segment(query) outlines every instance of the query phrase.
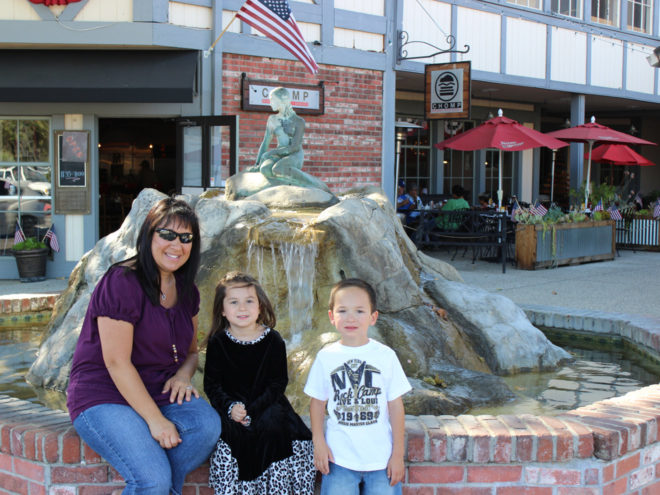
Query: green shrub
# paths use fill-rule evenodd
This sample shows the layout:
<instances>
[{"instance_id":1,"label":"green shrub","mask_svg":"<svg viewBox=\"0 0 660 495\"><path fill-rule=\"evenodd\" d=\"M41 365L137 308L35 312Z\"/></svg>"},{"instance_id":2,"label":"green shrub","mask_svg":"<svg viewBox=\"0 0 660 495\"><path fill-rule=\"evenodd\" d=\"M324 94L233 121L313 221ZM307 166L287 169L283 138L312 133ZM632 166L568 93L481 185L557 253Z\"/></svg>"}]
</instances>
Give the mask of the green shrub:
<instances>
[{"instance_id":1,"label":"green shrub","mask_svg":"<svg viewBox=\"0 0 660 495\"><path fill-rule=\"evenodd\" d=\"M45 243L38 241L33 237L29 237L23 241L13 245L12 249L16 251L28 250L35 249L42 249L47 247Z\"/></svg>"}]
</instances>

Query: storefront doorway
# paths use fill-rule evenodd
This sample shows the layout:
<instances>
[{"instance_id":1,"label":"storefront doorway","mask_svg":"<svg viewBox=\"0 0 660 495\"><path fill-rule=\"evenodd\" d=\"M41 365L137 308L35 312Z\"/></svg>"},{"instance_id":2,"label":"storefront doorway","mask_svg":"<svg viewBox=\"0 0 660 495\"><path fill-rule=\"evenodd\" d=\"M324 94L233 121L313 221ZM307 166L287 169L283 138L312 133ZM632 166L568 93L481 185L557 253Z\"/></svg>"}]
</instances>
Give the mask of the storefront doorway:
<instances>
[{"instance_id":1,"label":"storefront doorway","mask_svg":"<svg viewBox=\"0 0 660 495\"><path fill-rule=\"evenodd\" d=\"M102 237L118 229L131 207L132 202L143 188L153 188L170 195L176 191L176 123L174 119L158 119L150 118L140 119L106 118L99 120L99 233Z\"/></svg>"}]
</instances>

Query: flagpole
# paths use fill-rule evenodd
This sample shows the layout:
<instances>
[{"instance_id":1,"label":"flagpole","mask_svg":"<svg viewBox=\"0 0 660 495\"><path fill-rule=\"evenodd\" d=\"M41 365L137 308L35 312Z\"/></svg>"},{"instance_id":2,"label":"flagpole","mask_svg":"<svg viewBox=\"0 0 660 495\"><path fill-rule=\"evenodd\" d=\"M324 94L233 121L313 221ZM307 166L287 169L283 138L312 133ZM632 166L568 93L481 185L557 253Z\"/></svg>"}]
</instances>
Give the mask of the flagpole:
<instances>
[{"instance_id":1,"label":"flagpole","mask_svg":"<svg viewBox=\"0 0 660 495\"><path fill-rule=\"evenodd\" d=\"M229 23L225 27L220 34L209 48L209 49L204 51L203 54L204 54L204 58L208 58L212 52L215 46L228 29L236 18L238 13L238 11L237 11L232 18Z\"/></svg>"}]
</instances>

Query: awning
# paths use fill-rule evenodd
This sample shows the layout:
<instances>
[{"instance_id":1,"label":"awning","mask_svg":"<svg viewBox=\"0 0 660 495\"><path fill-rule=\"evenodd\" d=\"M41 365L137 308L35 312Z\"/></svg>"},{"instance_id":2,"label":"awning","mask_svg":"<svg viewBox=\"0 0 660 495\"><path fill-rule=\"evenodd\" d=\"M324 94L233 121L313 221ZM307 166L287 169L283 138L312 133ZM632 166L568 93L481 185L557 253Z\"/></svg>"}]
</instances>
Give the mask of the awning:
<instances>
[{"instance_id":1,"label":"awning","mask_svg":"<svg viewBox=\"0 0 660 495\"><path fill-rule=\"evenodd\" d=\"M190 103L193 99L198 51L143 50L0 50L0 102L135 102L158 103Z\"/></svg>"}]
</instances>

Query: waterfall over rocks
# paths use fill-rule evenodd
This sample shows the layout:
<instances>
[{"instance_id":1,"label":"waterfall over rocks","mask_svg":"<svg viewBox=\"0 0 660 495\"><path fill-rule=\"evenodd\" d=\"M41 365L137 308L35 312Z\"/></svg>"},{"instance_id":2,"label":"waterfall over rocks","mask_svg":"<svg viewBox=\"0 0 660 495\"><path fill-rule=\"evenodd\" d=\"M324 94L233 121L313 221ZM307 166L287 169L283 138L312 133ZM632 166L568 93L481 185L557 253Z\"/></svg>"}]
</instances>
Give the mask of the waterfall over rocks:
<instances>
[{"instance_id":1,"label":"waterfall over rocks","mask_svg":"<svg viewBox=\"0 0 660 495\"><path fill-rule=\"evenodd\" d=\"M501 401L513 396L498 375L552 368L570 356L551 343L528 321L523 312L508 299L465 285L457 271L447 264L424 255L411 242L381 188L353 189L338 199L324 191L290 186L279 186L235 202L206 192L200 196L182 196L195 208L200 220L202 256L197 281L201 296L199 331L202 340L210 328L213 299L216 283L228 270L243 270L258 278L272 301L277 317L277 329L287 342L290 381L286 392L297 411L306 413L309 402L302 390L310 367L318 350L339 337L327 317L327 303L331 286L343 277L361 277L373 285L378 295L379 320L369 334L395 350L415 389L404 398L407 414L458 414L477 404ZM73 352L93 287L111 264L133 255L138 230L151 206L165 195L147 188L140 193L119 230L100 240L91 252L87 253L72 272L68 288L59 299L36 360L26 377L32 385L60 390L66 389Z\"/></svg>"}]
</instances>

